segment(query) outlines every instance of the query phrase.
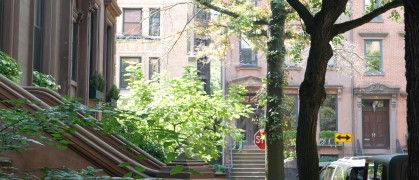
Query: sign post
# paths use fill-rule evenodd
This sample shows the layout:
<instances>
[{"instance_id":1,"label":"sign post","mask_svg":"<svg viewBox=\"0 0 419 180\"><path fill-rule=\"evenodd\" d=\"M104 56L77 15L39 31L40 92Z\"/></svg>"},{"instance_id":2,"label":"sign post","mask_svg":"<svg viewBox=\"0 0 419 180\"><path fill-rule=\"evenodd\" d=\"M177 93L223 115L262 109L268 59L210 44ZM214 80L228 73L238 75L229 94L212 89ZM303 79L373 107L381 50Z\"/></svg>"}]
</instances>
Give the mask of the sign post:
<instances>
[{"instance_id":1,"label":"sign post","mask_svg":"<svg viewBox=\"0 0 419 180\"><path fill-rule=\"evenodd\" d=\"M335 140L334 138L335 142L342 142L343 144L342 152L343 154L343 158L344 156L344 142L352 142L352 134L350 133L336 133L334 134Z\"/></svg>"},{"instance_id":2,"label":"sign post","mask_svg":"<svg viewBox=\"0 0 419 180\"><path fill-rule=\"evenodd\" d=\"M336 133L334 134L335 140L335 142L352 142L352 134L350 133Z\"/></svg>"},{"instance_id":3,"label":"sign post","mask_svg":"<svg viewBox=\"0 0 419 180\"><path fill-rule=\"evenodd\" d=\"M260 129L254 136L254 142L257 147L262 150L265 150L266 146L266 133L264 129Z\"/></svg>"}]
</instances>

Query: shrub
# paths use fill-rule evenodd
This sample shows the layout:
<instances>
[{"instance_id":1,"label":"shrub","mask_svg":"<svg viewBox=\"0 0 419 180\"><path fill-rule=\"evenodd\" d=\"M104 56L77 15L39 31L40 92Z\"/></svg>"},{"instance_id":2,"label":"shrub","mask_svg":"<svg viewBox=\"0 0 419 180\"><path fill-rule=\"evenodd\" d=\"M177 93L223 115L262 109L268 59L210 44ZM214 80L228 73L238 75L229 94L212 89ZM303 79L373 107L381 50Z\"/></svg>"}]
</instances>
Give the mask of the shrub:
<instances>
[{"instance_id":1,"label":"shrub","mask_svg":"<svg viewBox=\"0 0 419 180\"><path fill-rule=\"evenodd\" d=\"M40 87L45 87L49 89L54 90L54 91L60 89L60 85L59 85L55 83L55 79L50 75L47 75L37 71L33 71L33 86Z\"/></svg>"},{"instance_id":2,"label":"shrub","mask_svg":"<svg viewBox=\"0 0 419 180\"><path fill-rule=\"evenodd\" d=\"M110 99L118 100L119 98L120 91L119 90L116 86L117 85L112 85L107 94L107 97L112 98Z\"/></svg>"},{"instance_id":3,"label":"shrub","mask_svg":"<svg viewBox=\"0 0 419 180\"><path fill-rule=\"evenodd\" d=\"M286 130L288 131L283 131L284 136L287 137L292 138L296 138L296 132L297 134L296 130Z\"/></svg>"},{"instance_id":4,"label":"shrub","mask_svg":"<svg viewBox=\"0 0 419 180\"><path fill-rule=\"evenodd\" d=\"M216 172L214 173L225 173L226 166L218 164L214 164L213 166Z\"/></svg>"},{"instance_id":5,"label":"shrub","mask_svg":"<svg viewBox=\"0 0 419 180\"><path fill-rule=\"evenodd\" d=\"M338 160L338 158L334 156L321 156L323 157L319 158L319 162L332 162Z\"/></svg>"},{"instance_id":6,"label":"shrub","mask_svg":"<svg viewBox=\"0 0 419 180\"><path fill-rule=\"evenodd\" d=\"M90 82L90 88L92 88L98 91L103 92L106 84L104 77L98 72L96 70L91 77Z\"/></svg>"},{"instance_id":7,"label":"shrub","mask_svg":"<svg viewBox=\"0 0 419 180\"><path fill-rule=\"evenodd\" d=\"M5 53L1 51L0 52L0 73L12 81L16 83L18 83L20 78L21 78L21 71L19 67L18 62Z\"/></svg>"},{"instance_id":8,"label":"shrub","mask_svg":"<svg viewBox=\"0 0 419 180\"><path fill-rule=\"evenodd\" d=\"M326 131L320 131L319 133L319 137L322 138L333 138L335 133L337 133L337 131L333 131L330 130Z\"/></svg>"}]
</instances>

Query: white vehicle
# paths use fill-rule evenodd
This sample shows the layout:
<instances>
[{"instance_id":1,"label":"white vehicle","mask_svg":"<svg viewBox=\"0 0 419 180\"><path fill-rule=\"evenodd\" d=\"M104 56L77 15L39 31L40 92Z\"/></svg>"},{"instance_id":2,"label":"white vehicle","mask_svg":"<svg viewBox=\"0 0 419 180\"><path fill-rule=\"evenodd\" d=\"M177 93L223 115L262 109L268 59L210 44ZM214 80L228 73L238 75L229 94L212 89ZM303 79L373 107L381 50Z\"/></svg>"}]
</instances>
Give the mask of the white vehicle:
<instances>
[{"instance_id":1,"label":"white vehicle","mask_svg":"<svg viewBox=\"0 0 419 180\"><path fill-rule=\"evenodd\" d=\"M332 162L324 167L320 172L320 180L359 180L363 179L364 170L365 162L367 161L364 159L368 157L346 157L333 162Z\"/></svg>"}]
</instances>

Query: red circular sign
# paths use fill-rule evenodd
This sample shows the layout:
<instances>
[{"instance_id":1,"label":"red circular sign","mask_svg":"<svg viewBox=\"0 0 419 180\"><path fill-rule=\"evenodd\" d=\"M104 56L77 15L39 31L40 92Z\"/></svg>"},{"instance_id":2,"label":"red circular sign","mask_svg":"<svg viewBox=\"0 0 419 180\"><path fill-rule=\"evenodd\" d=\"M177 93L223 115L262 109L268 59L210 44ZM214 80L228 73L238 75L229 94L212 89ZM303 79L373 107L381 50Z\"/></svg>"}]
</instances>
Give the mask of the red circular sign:
<instances>
[{"instance_id":1,"label":"red circular sign","mask_svg":"<svg viewBox=\"0 0 419 180\"><path fill-rule=\"evenodd\" d=\"M258 131L254 136L254 142L256 146L258 146L259 149L264 150L265 150L266 146L266 133L264 129L262 129Z\"/></svg>"}]
</instances>

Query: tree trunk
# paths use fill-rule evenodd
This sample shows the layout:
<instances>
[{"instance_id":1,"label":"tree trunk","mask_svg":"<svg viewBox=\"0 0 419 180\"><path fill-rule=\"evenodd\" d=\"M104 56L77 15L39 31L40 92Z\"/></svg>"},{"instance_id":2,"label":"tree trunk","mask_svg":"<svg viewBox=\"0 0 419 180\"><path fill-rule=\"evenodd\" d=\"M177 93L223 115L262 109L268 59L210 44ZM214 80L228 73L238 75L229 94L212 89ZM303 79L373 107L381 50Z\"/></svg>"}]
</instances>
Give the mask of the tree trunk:
<instances>
[{"instance_id":1,"label":"tree trunk","mask_svg":"<svg viewBox=\"0 0 419 180\"><path fill-rule=\"evenodd\" d=\"M408 138L409 169L408 175L408 179L419 179L419 110L419 41L419 1L415 0L404 0L405 20L405 29L406 33L405 40L405 52L407 88L408 95L407 100L407 112Z\"/></svg>"},{"instance_id":2,"label":"tree trunk","mask_svg":"<svg viewBox=\"0 0 419 180\"><path fill-rule=\"evenodd\" d=\"M324 86L328 60L332 57L333 53L332 49L329 43L329 37L324 37L321 33L312 34L311 42L311 46L307 63L307 67L304 79L300 87L300 110L298 120L296 146L298 171L300 180L312 180L319 179L319 167L316 137L318 114L319 109L326 96Z\"/></svg>"},{"instance_id":3,"label":"tree trunk","mask_svg":"<svg viewBox=\"0 0 419 180\"><path fill-rule=\"evenodd\" d=\"M272 18L269 23L269 35L267 59L267 111L266 116L267 120L266 125L266 159L265 163L266 171L266 180L280 180L284 179L284 164L283 125L284 112L281 105L282 104L284 81L284 58L285 50L283 49L284 41L284 27L286 15L281 14L284 10L283 2L271 1Z\"/></svg>"}]
</instances>

